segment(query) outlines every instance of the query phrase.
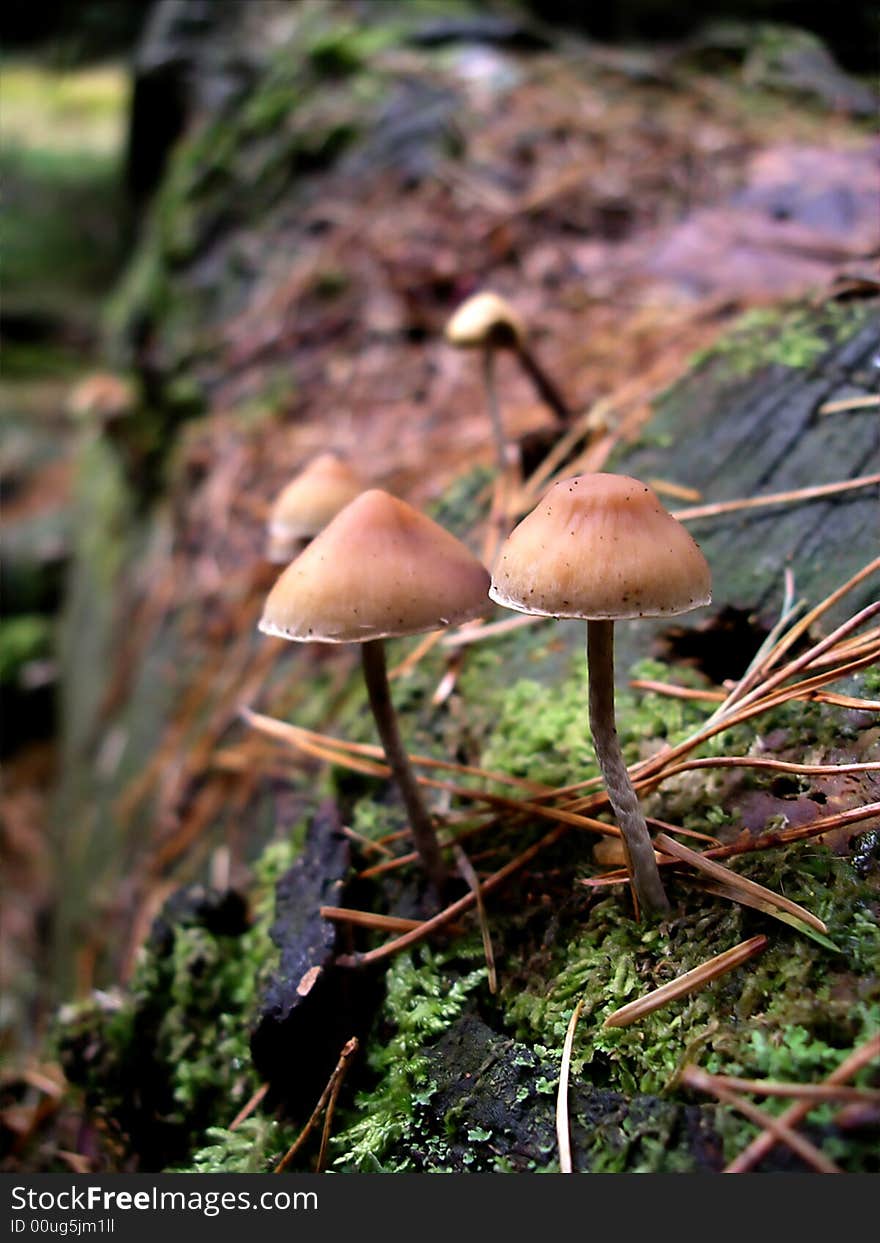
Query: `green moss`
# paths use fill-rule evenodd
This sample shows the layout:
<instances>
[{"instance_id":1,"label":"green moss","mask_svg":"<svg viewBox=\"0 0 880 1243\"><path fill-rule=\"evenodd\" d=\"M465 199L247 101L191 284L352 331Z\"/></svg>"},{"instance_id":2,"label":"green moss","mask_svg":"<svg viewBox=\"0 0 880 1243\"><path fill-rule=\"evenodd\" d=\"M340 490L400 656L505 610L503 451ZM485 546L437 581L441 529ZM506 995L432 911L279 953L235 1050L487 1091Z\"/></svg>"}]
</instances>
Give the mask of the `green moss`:
<instances>
[{"instance_id":1,"label":"green moss","mask_svg":"<svg viewBox=\"0 0 880 1243\"><path fill-rule=\"evenodd\" d=\"M575 1047L573 1074L593 1087L621 1093L632 1102L625 1124L601 1128L586 1148L589 1168L602 1171L670 1171L694 1169L694 1158L672 1112L637 1102L641 1093L686 1105L693 1099L676 1087L676 1073L689 1060L719 1073L812 1082L840 1063L853 1046L873 1035L880 1021L880 937L874 912L875 890L857 878L850 863L817 844L800 844L735 860L734 869L804 904L828 924L829 936L821 944L771 918L681 886L674 893L676 917L654 928L632 921L619 895L552 914L552 939L540 915L496 912L491 922L496 948L503 946L502 990L495 1016L495 1026L557 1066L573 1006L586 999ZM581 654L571 658L571 676L552 686L536 677L505 685L503 670L523 665L522 649L513 660L500 654L501 643L474 648L459 683L470 727L482 741L481 761L486 767L543 782L563 782L595 772L587 725ZM448 1135L429 1106L435 1091L423 1051L438 1035L414 1029L390 1050L384 1027L372 1045L379 1085L359 1098L360 1119L347 1131L341 1169L407 1169L417 1151L419 1168L446 1169L453 1165L452 1140L460 1141L468 1117L445 1119ZM761 956L692 997L680 1000L628 1029L602 1029L611 1011L760 931L771 939ZM698 703L625 690L618 698L620 733L629 760L665 739L673 743L693 730L711 709ZM769 731L784 730L798 745L840 746L840 714L818 705L784 705L761 723ZM684 793L685 822L708 832L737 822L736 804L718 802L716 778L708 774ZM718 1135L730 1160L754 1134L752 1126L724 1107L701 1105L707 1126ZM411 1007L419 973L410 963L393 967L389 1010ZM387 810L366 799L358 806L355 824L369 837L398 826ZM754 729L743 725L706 743L704 754L743 753L754 743ZM856 1139L830 1144L847 1170L871 1169L870 1146ZM633 671L637 676L699 684L698 674L645 661ZM524 632L541 673L559 656L538 629ZM545 871L571 867L570 844L542 859ZM555 1092L553 1073L534 1082L531 1093ZM450 989L462 967L451 960L444 968ZM436 960L425 961L431 990L437 989ZM486 1168L483 1155L473 1155L472 1168ZM832 1118L827 1111L814 1115L818 1126ZM538 1168L553 1169L552 1154Z\"/></svg>"},{"instance_id":2,"label":"green moss","mask_svg":"<svg viewBox=\"0 0 880 1243\"><path fill-rule=\"evenodd\" d=\"M301 826L289 838L270 845L257 862L250 923L244 931L217 931L200 914L174 916L141 952L131 985L125 997L109 1008L98 1000L63 1012L57 1039L68 1077L83 1088L93 1109L122 1129L135 1148L158 1143L164 1152L184 1152L192 1146L217 1148L217 1120L229 1121L259 1086L250 1058L249 1025L267 972L271 970L278 954L269 934L274 917L274 886L293 861L303 831ZM227 1135L222 1160L216 1152L196 1158L196 1166L217 1160L219 1168L233 1168L241 1155L243 1140L236 1131L234 1141ZM260 1123L265 1151L272 1146L279 1129ZM260 1160L251 1152L246 1162Z\"/></svg>"},{"instance_id":3,"label":"green moss","mask_svg":"<svg viewBox=\"0 0 880 1243\"><path fill-rule=\"evenodd\" d=\"M348 76L364 68L371 58L395 41L398 31L390 25L356 25L343 22L316 34L307 50L310 65L318 74L335 78Z\"/></svg>"},{"instance_id":4,"label":"green moss","mask_svg":"<svg viewBox=\"0 0 880 1243\"><path fill-rule=\"evenodd\" d=\"M457 477L434 505L430 507L429 512L434 521L466 542L475 530L479 530L488 513L494 472L490 467L479 466Z\"/></svg>"},{"instance_id":5,"label":"green moss","mask_svg":"<svg viewBox=\"0 0 880 1243\"><path fill-rule=\"evenodd\" d=\"M441 952L425 947L397 958L388 971L385 1008L368 1056L369 1066L378 1081L373 1091L360 1094L345 1126L334 1139L335 1166L343 1171L370 1172L402 1172L410 1165L402 1139L423 1129L422 1108L428 1104L434 1091L422 1049L449 1028L485 978L485 966L464 968L483 959L480 943L472 941ZM427 1130L422 1134L439 1169L445 1157L443 1140Z\"/></svg>"},{"instance_id":6,"label":"green moss","mask_svg":"<svg viewBox=\"0 0 880 1243\"><path fill-rule=\"evenodd\" d=\"M861 675L863 692L866 697L876 697L880 692L880 665L865 669Z\"/></svg>"},{"instance_id":7,"label":"green moss","mask_svg":"<svg viewBox=\"0 0 880 1243\"><path fill-rule=\"evenodd\" d=\"M219 1173L268 1173L273 1169L295 1138L292 1129L277 1120L260 1116L249 1117L234 1131L221 1127L207 1127L204 1136L205 1144L194 1153L189 1164L175 1172L212 1174Z\"/></svg>"},{"instance_id":8,"label":"green moss","mask_svg":"<svg viewBox=\"0 0 880 1243\"><path fill-rule=\"evenodd\" d=\"M0 623L0 684L10 684L16 681L23 668L30 662L46 658L51 651L52 625L51 620L42 615L28 614L3 619Z\"/></svg>"},{"instance_id":9,"label":"green moss","mask_svg":"<svg viewBox=\"0 0 880 1243\"><path fill-rule=\"evenodd\" d=\"M517 1038L559 1051L575 1002L585 999L574 1048L573 1071L595 1083L631 1094L671 1092L680 1066L693 1060L712 1072L809 1082L833 1069L853 1047L876 1032L880 1018L880 931L871 910L874 891L854 879L850 866L821 847L794 847L746 858L737 870L802 902L827 920L834 952L736 906L677 891L675 920L651 929L626 918L617 899L603 899L591 909L588 924L561 937L539 974L524 962L524 976L509 978L503 999L506 1022ZM669 1005L628 1028L603 1029L603 1020L615 1009L759 931L770 934L770 945L756 959L696 994ZM730 1157L742 1143L742 1131L730 1131Z\"/></svg>"},{"instance_id":10,"label":"green moss","mask_svg":"<svg viewBox=\"0 0 880 1243\"><path fill-rule=\"evenodd\" d=\"M556 682L522 678L503 690L489 707L496 725L483 750L481 762L484 768L554 786L587 779L598 773L587 721L587 674L582 655L572 660L570 671ZM617 695L618 732L627 762L639 759L646 744L661 739L672 744L691 733L709 713L703 705L658 694L623 691ZM668 681L671 670L657 662L646 660L633 668L633 677Z\"/></svg>"},{"instance_id":11,"label":"green moss","mask_svg":"<svg viewBox=\"0 0 880 1243\"><path fill-rule=\"evenodd\" d=\"M710 349L695 356L691 365L699 366L709 361L718 361L722 364L724 375L731 379L741 378L763 367L776 364L794 369L808 368L836 343L850 335L869 318L872 309L863 305L830 301L818 313L814 307L756 308L742 315L732 330Z\"/></svg>"}]
</instances>

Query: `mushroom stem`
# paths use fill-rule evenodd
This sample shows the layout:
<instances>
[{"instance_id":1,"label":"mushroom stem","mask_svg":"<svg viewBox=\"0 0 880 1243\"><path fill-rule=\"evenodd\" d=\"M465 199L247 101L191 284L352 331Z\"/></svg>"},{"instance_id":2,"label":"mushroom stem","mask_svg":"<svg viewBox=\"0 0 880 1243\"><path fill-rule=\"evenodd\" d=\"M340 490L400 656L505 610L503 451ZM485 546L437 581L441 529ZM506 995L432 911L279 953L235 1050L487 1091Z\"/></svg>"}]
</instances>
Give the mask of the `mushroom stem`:
<instances>
[{"instance_id":1,"label":"mushroom stem","mask_svg":"<svg viewBox=\"0 0 880 1243\"><path fill-rule=\"evenodd\" d=\"M498 470L493 496L483 560L491 565L495 560L509 528L508 510L512 496L517 491L521 477L519 448L516 444L508 442L505 435L495 381L495 350L491 344L483 349L483 376L494 437Z\"/></svg>"},{"instance_id":2,"label":"mushroom stem","mask_svg":"<svg viewBox=\"0 0 880 1243\"><path fill-rule=\"evenodd\" d=\"M572 413L558 387L538 361L534 353L523 341L515 346L517 356L521 365L531 381L538 395L554 413L561 424L566 427L571 423Z\"/></svg>"},{"instance_id":3,"label":"mushroom stem","mask_svg":"<svg viewBox=\"0 0 880 1243\"><path fill-rule=\"evenodd\" d=\"M670 907L660 876L649 832L623 758L615 725L613 649L613 620L592 620L587 621L587 659L589 674L589 718L594 747L609 797L620 828L630 874L640 909L646 914L667 912Z\"/></svg>"},{"instance_id":4,"label":"mushroom stem","mask_svg":"<svg viewBox=\"0 0 880 1243\"><path fill-rule=\"evenodd\" d=\"M495 382L495 350L490 344L483 349L483 377L495 443L497 463L499 472L504 473L508 465L507 454L507 443L502 420Z\"/></svg>"},{"instance_id":5,"label":"mushroom stem","mask_svg":"<svg viewBox=\"0 0 880 1243\"><path fill-rule=\"evenodd\" d=\"M392 703L387 673L384 639L374 639L362 643L362 665L371 708L387 759L404 801L415 846L430 880L440 893L445 881L446 873L438 841L430 815L425 806L399 732L397 719Z\"/></svg>"}]
</instances>

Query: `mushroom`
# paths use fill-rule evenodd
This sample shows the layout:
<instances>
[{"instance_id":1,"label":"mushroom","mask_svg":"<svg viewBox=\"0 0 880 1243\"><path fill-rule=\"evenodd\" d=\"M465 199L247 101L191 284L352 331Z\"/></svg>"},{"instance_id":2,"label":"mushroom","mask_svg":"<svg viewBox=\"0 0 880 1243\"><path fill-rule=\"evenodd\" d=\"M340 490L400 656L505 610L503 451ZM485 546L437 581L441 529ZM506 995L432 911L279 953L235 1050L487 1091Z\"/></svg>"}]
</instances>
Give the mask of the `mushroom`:
<instances>
[{"instance_id":1,"label":"mushroom","mask_svg":"<svg viewBox=\"0 0 880 1243\"><path fill-rule=\"evenodd\" d=\"M598 473L563 479L551 487L536 508L513 530L500 551L489 595L499 604L524 613L587 620L587 660L589 671L589 718L595 752L619 826L637 901L645 913L669 910L647 827L618 744L614 713L613 628L616 619L680 614L711 602L711 578L704 556L685 528L666 511L650 487L627 476Z\"/></svg>"},{"instance_id":2,"label":"mushroom","mask_svg":"<svg viewBox=\"0 0 880 1243\"><path fill-rule=\"evenodd\" d=\"M370 489L348 504L283 572L267 598L259 628L265 633L297 641L361 644L363 670L370 704L385 754L404 801L414 842L429 878L439 889L446 877L437 836L402 742L390 695L384 647L385 638L411 635L470 620L487 611L489 573L459 540L413 507L381 490Z\"/></svg>"},{"instance_id":3,"label":"mushroom","mask_svg":"<svg viewBox=\"0 0 880 1243\"><path fill-rule=\"evenodd\" d=\"M506 466L506 443L494 381L494 357L496 349L509 349L513 351L541 397L549 406L562 424L570 422L570 412L558 389L541 366L528 343L526 326L520 315L499 295L486 291L472 296L460 305L447 324L446 335L449 342L459 348L483 350L484 377L500 470Z\"/></svg>"},{"instance_id":4,"label":"mushroom","mask_svg":"<svg viewBox=\"0 0 880 1243\"><path fill-rule=\"evenodd\" d=\"M95 373L87 376L76 384L68 398L68 412L76 418L93 419L103 427L134 412L137 405L137 394L131 382L113 373Z\"/></svg>"},{"instance_id":5,"label":"mushroom","mask_svg":"<svg viewBox=\"0 0 880 1243\"><path fill-rule=\"evenodd\" d=\"M281 492L271 506L267 523L267 560L278 563L288 563L307 541L319 533L340 510L364 490L364 482L341 457L331 451L314 458Z\"/></svg>"}]
</instances>

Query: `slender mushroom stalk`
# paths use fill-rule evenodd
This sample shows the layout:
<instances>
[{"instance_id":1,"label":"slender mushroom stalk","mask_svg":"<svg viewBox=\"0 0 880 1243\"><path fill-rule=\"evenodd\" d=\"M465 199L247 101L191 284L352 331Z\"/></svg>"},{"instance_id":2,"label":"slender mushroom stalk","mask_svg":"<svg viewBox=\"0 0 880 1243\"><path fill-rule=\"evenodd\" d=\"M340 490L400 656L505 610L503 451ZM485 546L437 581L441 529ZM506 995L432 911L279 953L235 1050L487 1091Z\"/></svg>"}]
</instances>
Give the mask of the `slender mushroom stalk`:
<instances>
[{"instance_id":1,"label":"slender mushroom stalk","mask_svg":"<svg viewBox=\"0 0 880 1243\"><path fill-rule=\"evenodd\" d=\"M613 627L615 619L678 614L711 602L710 570L701 552L684 527L667 512L650 487L628 477L600 473L559 480L509 536L494 567L490 596L499 604L524 613L587 620L587 657L589 669L589 718L596 755L619 826L630 876L640 909L647 915L669 910L647 827L620 751L614 713Z\"/></svg>"},{"instance_id":2,"label":"slender mushroom stalk","mask_svg":"<svg viewBox=\"0 0 880 1243\"><path fill-rule=\"evenodd\" d=\"M519 467L514 452L513 461L509 461L509 449L503 426L500 407L495 381L495 347L488 343L482 353L482 362L483 378L495 446L497 467L500 475L510 469Z\"/></svg>"},{"instance_id":3,"label":"slender mushroom stalk","mask_svg":"<svg viewBox=\"0 0 880 1243\"><path fill-rule=\"evenodd\" d=\"M531 381L538 395L553 412L562 428L569 426L572 419L572 413L559 388L539 362L532 348L523 340L518 341L515 347L517 357L524 371Z\"/></svg>"},{"instance_id":4,"label":"slender mushroom stalk","mask_svg":"<svg viewBox=\"0 0 880 1243\"><path fill-rule=\"evenodd\" d=\"M390 693L387 671L384 640L376 639L362 643L362 666L372 712L385 754L403 799L414 844L430 881L441 892L446 879L446 870L432 819L423 800L406 751L403 745Z\"/></svg>"},{"instance_id":5,"label":"slender mushroom stalk","mask_svg":"<svg viewBox=\"0 0 880 1243\"><path fill-rule=\"evenodd\" d=\"M489 576L484 566L451 534L412 507L382 491L372 488L352 500L284 571L269 594L259 626L262 632L301 642L361 643L362 665L372 711L388 762L403 797L416 850L432 883L440 890L446 875L441 850L429 812L425 806L400 735L390 695L384 649L384 638L417 634L474 619L486 612Z\"/></svg>"},{"instance_id":6,"label":"slender mushroom stalk","mask_svg":"<svg viewBox=\"0 0 880 1243\"><path fill-rule=\"evenodd\" d=\"M504 299L491 292L482 292L466 300L456 311L446 326L446 337L451 344L462 349L480 350L482 358L482 372L495 448L497 474L484 550L486 561L493 562L509 526L508 511L511 495L516 492L521 480L521 460L518 445L508 443L503 424L495 379L496 354L499 349L518 351L525 348L526 329L523 320Z\"/></svg>"},{"instance_id":7,"label":"slender mushroom stalk","mask_svg":"<svg viewBox=\"0 0 880 1243\"><path fill-rule=\"evenodd\" d=\"M660 913L670 910L670 905L662 883L647 825L621 751L615 723L613 642L615 637L613 620L587 620L587 659L589 674L589 720L595 753L621 833L627 863L640 909L647 913Z\"/></svg>"},{"instance_id":8,"label":"slender mushroom stalk","mask_svg":"<svg viewBox=\"0 0 880 1243\"><path fill-rule=\"evenodd\" d=\"M495 445L499 473L511 470L519 471L519 455L509 451L500 411L494 375L495 352L500 348L518 352L525 348L526 332L524 321L503 298L487 291L475 295L468 299L457 309L446 326L446 339L457 348L482 351L483 377Z\"/></svg>"},{"instance_id":9,"label":"slender mushroom stalk","mask_svg":"<svg viewBox=\"0 0 880 1243\"><path fill-rule=\"evenodd\" d=\"M512 351L541 399L551 410L560 424L566 427L571 421L571 412L559 388L539 361L529 341L525 323L519 314L501 297L486 290L466 300L453 315L446 327L446 335L449 342L459 348L484 350L484 376L492 414L492 380L485 375L492 369L488 356L492 349L506 349ZM496 430L496 437L503 446L504 436L502 430ZM493 413L493 425L500 422ZM504 461L504 455L499 453L499 460Z\"/></svg>"}]
</instances>

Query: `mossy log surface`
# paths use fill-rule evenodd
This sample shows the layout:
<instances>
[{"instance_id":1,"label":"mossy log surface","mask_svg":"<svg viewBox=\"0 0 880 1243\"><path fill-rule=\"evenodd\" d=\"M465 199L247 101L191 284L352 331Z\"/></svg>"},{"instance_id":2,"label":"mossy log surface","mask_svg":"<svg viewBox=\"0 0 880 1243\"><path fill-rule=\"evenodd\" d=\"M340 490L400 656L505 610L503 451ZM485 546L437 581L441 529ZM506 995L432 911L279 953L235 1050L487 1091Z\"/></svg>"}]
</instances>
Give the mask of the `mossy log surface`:
<instances>
[{"instance_id":1,"label":"mossy log surface","mask_svg":"<svg viewBox=\"0 0 880 1243\"><path fill-rule=\"evenodd\" d=\"M596 898L577 883L591 872L589 844L574 836L546 852L489 904L489 917L500 975L499 994L489 995L479 938L468 925L367 974L333 967L339 936L316 913L324 901L417 917L423 901L415 875L353 883L345 862L349 845L332 830L337 815L368 839L401 828L403 814L391 785L336 768L275 805L269 817L281 839L310 805L305 851L276 891L264 887L245 939L164 918L127 999L68 1017L62 1040L68 1074L86 1087L89 1101L126 1133L140 1161L160 1163L157 1133L168 1159L199 1169L271 1169L318 1097L344 1040L357 1033L363 1049L341 1098L331 1158L339 1170L555 1170L553 1115L561 1044L574 1002L586 999L574 1056L571 1100L576 1168L615 1171L720 1170L754 1132L728 1111L675 1088L676 1070L689 1060L717 1072L815 1082L880 1023L876 822L824 845L766 851L739 866L745 874L805 904L828 923L829 939L821 944L762 915L674 884L674 916L657 926L635 923L624 895ZM818 413L824 401L868 391L877 331L858 307L810 319L817 347L807 367L766 362L731 372L733 339L667 397L647 440L621 460L621 468L705 486L712 441L738 470L728 495L806 485L790 463L810 454L825 479L870 471L876 447L875 415ZM595 771L586 724L581 626L546 623L471 649L450 706L439 710L429 703L445 659L435 650L394 693L412 750L461 757L511 775L554 783ZM798 582L817 600L872 554L877 495L856 492L793 515L786 507L722 521L702 539L716 574L716 614L727 602L771 622L782 568L793 551ZM728 839L745 824L753 833L877 798L877 779L698 776L651 798L650 813ZM818 705L797 705L760 724L766 752L812 762L877 759L880 741L869 714ZM600 1023L612 1009L758 931L771 935L770 948L751 966L629 1029L604 1031ZM688 731L710 709L623 689L635 651L644 657L647 622L619 665L621 738L629 760ZM828 1106L817 1112L810 1134L848 1170L877 1169L873 1131L843 1132ZM131 1111L124 1070L144 1059L146 1038L152 1074L166 1075L161 1129ZM332 728L356 740L376 741L352 661L345 709ZM265 1112L231 1133L228 1121L263 1079L282 1121ZM497 848L516 851L545 831L539 825L505 826L502 818ZM445 499L441 517L466 528L476 486ZM757 735L744 726L724 737L717 754L746 752ZM224 980L251 978L244 990L204 980L204 964L226 959ZM646 671L700 685L699 672L675 664ZM778 435L773 471L759 477L759 446ZM801 1169L793 1156L776 1150L762 1169ZM279 842L261 866L263 878L280 875ZM350 933L343 942L350 950L376 943L370 934ZM339 810L318 810L318 792L332 793ZM732 674L714 644L714 677ZM761 639L752 622L737 630L741 642ZM712 663L700 647L687 654L693 667ZM247 817L257 826L268 812L255 802ZM872 680L859 674L853 688L871 694ZM319 716L320 682L314 682L311 709ZM217 1005L226 1044L216 1044ZM298 995L304 977L321 984Z\"/></svg>"},{"instance_id":2,"label":"mossy log surface","mask_svg":"<svg viewBox=\"0 0 880 1243\"><path fill-rule=\"evenodd\" d=\"M338 431L326 402L357 382L350 358L369 360L374 409L388 410L403 392L408 416L427 434L444 369L438 330L463 270L479 282L517 264L528 233L488 217L437 267L435 236L454 199L431 203L407 238L429 238L428 255L399 255L380 237L366 278L325 258L287 287L288 265L335 226L322 204L337 191L355 199L375 166L401 179L380 203L391 217L425 173L457 158L462 132L475 143L486 117L455 112L465 77L432 60L423 80L374 52L399 46L401 32L332 26L322 6L306 6L292 42L259 71L259 87L191 128L175 149L110 317L111 338L142 386L141 409L114 441L97 430L84 439L61 660L63 766L53 832L65 881L55 916L57 997L72 993L73 947L88 945L99 982L129 981L61 1012L57 1042L67 1074L113 1141L102 1155L106 1168L268 1171L276 1165L324 1089L343 1042L356 1035L361 1047L338 1101L328 1159L336 1171L555 1171L554 1105L563 1039L576 1002L584 1003L572 1058L571 1102L576 1169L600 1171L718 1171L746 1145L755 1128L676 1083L688 1061L714 1072L817 1083L880 1027L877 819L833 838L743 856L742 873L802 903L829 925L820 939L674 879L670 919L639 924L623 889L592 890L594 838L574 831L542 851L487 903L500 985L490 992L482 942L471 916L369 972L339 966L336 955L373 948L386 934L329 925L318 912L325 902L411 920L426 915L424 887L413 865L382 871L403 839L404 813L392 784L376 774L258 747L237 714L244 703L356 744L377 742L354 652L268 649L255 627L263 591L261 503L287 463L317 442L278 449L318 408ZM857 300L755 314L655 403L655 416L609 468L693 488L717 501L836 481L880 470L877 408L822 413L826 402L876 393L877 305ZM714 705L628 689L632 670L703 690L741 673L782 605L784 569L792 568L797 594L815 604L877 553L877 487L834 497L697 521L692 527L713 569L715 605L670 624L646 621L618 627L618 728L628 764L686 736ZM391 686L410 751L554 787L597 775L587 726L583 626L546 621L463 648L452 692L434 702L450 653L438 644ZM646 801L649 815L727 840L878 799L876 775L788 778L700 771L670 782ZM867 711L810 702L721 735L708 754L764 753L812 764L878 759L880 731ZM611 1011L758 932L770 943L754 962L628 1029L602 1027ZM431 790L433 814L478 835L464 840L477 869L498 869L547 833L546 820L501 812L490 828L478 825L473 801ZM811 1135L846 1171L877 1170L876 1122L851 1128L828 1104L813 1114ZM488 473L475 468L432 499L437 520L477 544L486 515ZM586 324L590 312L566 259L568 292L541 343L551 358L557 325ZM878 595L875 575L823 618L817 636ZM601 390L601 358L580 355L586 402ZM351 435L360 445L382 430L368 407ZM877 698L878 678L869 670L846 689ZM664 87L639 105L658 116L674 95ZM160 895L186 885L146 937ZM261 1106L231 1129L263 1082L270 1086ZM389 667L413 652L413 642L391 642ZM563 212L555 244L565 255L572 236ZM778 1151L761 1168L803 1168ZM603 213L585 203L586 236ZM534 227L544 246L552 212Z\"/></svg>"},{"instance_id":3,"label":"mossy log surface","mask_svg":"<svg viewBox=\"0 0 880 1243\"><path fill-rule=\"evenodd\" d=\"M875 395L880 379L880 320L877 303L851 307L831 305L822 312L797 308L781 313L753 313L658 407L643 442L621 456L618 468L639 478L657 478L688 486L718 502L787 492L880 473L880 419L875 405L824 414L824 405ZM731 513L688 522L713 571L713 597L719 605L767 626L776 620L783 600L785 569L793 572L796 595L816 603L872 559L880 548L880 490L876 485L830 497ZM718 657L719 638L680 635L680 627L705 626L703 611L677 620L673 632L679 655ZM867 580L827 613L828 630L877 597L876 582ZM617 627L625 658L635 659L644 635L655 636L669 624L652 623ZM738 618L733 612L725 620L734 648ZM738 673L735 668L709 670L717 680ZM688 504L666 500L668 507L687 509Z\"/></svg>"},{"instance_id":4,"label":"mossy log surface","mask_svg":"<svg viewBox=\"0 0 880 1243\"><path fill-rule=\"evenodd\" d=\"M675 916L658 926L635 924L623 895L595 899L577 883L589 873L589 846L577 838L558 844L490 903L490 924L501 977L500 993L488 995L479 937L474 930L397 957L389 968L358 979L331 966L336 937L316 912L326 900L409 916L420 914L414 878L349 885L336 837L318 834L276 893L266 887L244 938L185 922L151 942L128 997L68 1015L61 1039L66 1069L145 1165L171 1160L197 1170L268 1170L280 1157L322 1089L344 1039L359 1033L363 1050L342 1096L331 1157L339 1171L451 1170L514 1171L556 1169L552 1113L562 1041L575 1000L587 1000L574 1056L571 1103L576 1168L598 1171L718 1171L754 1133L731 1113L675 1088L675 1073L688 1059L719 1072L815 1082L880 1025L876 823L866 822L861 837L810 848L767 851L742 866L744 873L804 903L829 925L829 940L820 944L763 916L675 885ZM792 366L790 319L764 323L747 358L739 330L666 397L644 440L616 463L623 470L685 482L712 476L714 496L748 496L872 471L879 451L875 410L820 414L826 401L870 394L879 334L866 306L797 313L798 333L809 333L808 358ZM700 666L717 678L734 675L725 610L742 609L735 660L742 665L778 609L783 568L792 563L799 589L815 603L876 551L876 488L823 501L724 518L698 532L716 576L716 602L693 643L648 622L621 627L620 732L629 759L693 726L709 710L623 690L625 678L662 629L671 665L648 670L700 685ZM553 784L595 772L585 720L582 627L546 622L470 651L450 706L436 711L429 699L446 659L436 650L394 692L412 750L468 759L499 771ZM773 823L802 823L826 810L878 798L876 778L793 780L705 777L653 797L652 814L722 837ZM869 713L802 704L762 722L763 746L784 757L819 762L879 758L880 742ZM602 1018L614 1008L759 931L771 933L771 948L751 967L631 1029L603 1031ZM336 768L318 783L356 832L374 838L399 829L404 820L392 787ZM848 1171L877 1170L874 1131L843 1131L828 1107L815 1114L812 1135ZM126 1068L144 1065L163 1082L162 1126L133 1109ZM345 708L332 728L359 741L375 741L362 689L349 662ZM306 1024L276 1023L312 966L323 976ZM258 1115L232 1133L226 1126L262 1078L272 1085L271 1104L291 1116ZM439 516L453 527L470 528L477 485L445 497ZM284 824L268 811L276 839L317 799L316 787L293 776L298 791ZM502 828L501 850L522 849L544 828ZM747 752L757 736L745 727L722 740L729 753ZM245 819L258 833L267 816L266 796L258 791ZM799 1168L796 1157L776 1151L761 1168ZM125 709L138 717L147 687L140 681ZM853 610L877 592L871 579L848 603ZM263 875L278 875L281 843L275 843ZM874 684L859 674L855 691L870 692ZM309 708L320 718L318 681ZM364 948L371 940L357 934L347 945ZM184 643L169 629L162 643ZM226 963L212 984L211 964Z\"/></svg>"}]
</instances>

